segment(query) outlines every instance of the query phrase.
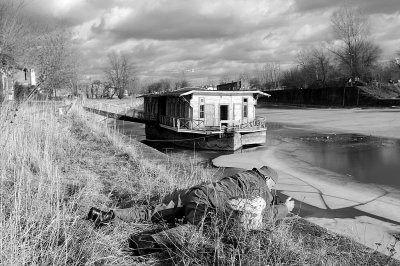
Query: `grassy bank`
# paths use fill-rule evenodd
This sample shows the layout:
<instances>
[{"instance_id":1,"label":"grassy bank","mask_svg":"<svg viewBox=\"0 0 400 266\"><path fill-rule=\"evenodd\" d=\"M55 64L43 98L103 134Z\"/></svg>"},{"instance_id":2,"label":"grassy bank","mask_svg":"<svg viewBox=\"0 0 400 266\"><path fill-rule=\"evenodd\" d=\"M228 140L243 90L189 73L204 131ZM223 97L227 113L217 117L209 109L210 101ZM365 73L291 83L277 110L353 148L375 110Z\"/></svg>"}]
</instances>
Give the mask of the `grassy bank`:
<instances>
[{"instance_id":1,"label":"grassy bank","mask_svg":"<svg viewBox=\"0 0 400 266\"><path fill-rule=\"evenodd\" d=\"M166 265L376 265L396 265L395 261L365 248L352 240L332 234L297 217L289 218L260 232L239 232L217 219L211 228L194 230L184 239L180 239L176 246L161 253L140 257L133 257L127 249L127 237L133 233L162 229L162 225L120 223L97 230L84 218L91 205L104 209L138 206L151 207L161 202L162 198L175 190L189 187L200 182L213 180L218 169L205 169L196 165L186 158L176 160L145 147L104 127L104 123L97 123L78 107L63 116L56 115L54 109L43 106L20 106L17 111L13 106L3 106L0 115L1 136L0 143L0 265Z\"/></svg>"}]
</instances>

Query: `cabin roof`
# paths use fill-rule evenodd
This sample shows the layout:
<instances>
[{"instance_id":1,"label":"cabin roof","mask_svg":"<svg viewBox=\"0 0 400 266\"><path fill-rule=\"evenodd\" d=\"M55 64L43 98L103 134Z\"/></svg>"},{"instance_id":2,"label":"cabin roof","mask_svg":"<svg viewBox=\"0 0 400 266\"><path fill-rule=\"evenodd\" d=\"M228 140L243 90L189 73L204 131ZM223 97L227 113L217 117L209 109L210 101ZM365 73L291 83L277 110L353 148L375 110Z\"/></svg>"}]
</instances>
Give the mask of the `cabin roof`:
<instances>
[{"instance_id":1,"label":"cabin roof","mask_svg":"<svg viewBox=\"0 0 400 266\"><path fill-rule=\"evenodd\" d=\"M140 95L136 98L145 97L159 97L163 96L178 97L189 95L228 95L226 96L234 95L243 96L241 95L257 94L261 96L266 96L270 97L272 95L256 90L238 90L234 91L212 90L208 90L200 88L183 88L178 90L163 92L159 92L147 94Z\"/></svg>"}]
</instances>

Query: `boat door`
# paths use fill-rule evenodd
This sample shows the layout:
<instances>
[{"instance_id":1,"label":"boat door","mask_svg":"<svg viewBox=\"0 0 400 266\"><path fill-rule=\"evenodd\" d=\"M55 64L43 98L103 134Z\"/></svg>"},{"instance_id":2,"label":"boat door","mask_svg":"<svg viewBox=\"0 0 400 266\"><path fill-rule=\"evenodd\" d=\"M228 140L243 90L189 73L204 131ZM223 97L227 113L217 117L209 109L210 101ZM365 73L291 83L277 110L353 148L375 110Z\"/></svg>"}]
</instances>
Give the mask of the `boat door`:
<instances>
[{"instance_id":1,"label":"boat door","mask_svg":"<svg viewBox=\"0 0 400 266\"><path fill-rule=\"evenodd\" d=\"M216 126L214 125L215 115L215 106L212 104L205 104L205 126Z\"/></svg>"},{"instance_id":2,"label":"boat door","mask_svg":"<svg viewBox=\"0 0 400 266\"><path fill-rule=\"evenodd\" d=\"M229 118L228 112L229 108L229 106L227 105L220 105L220 121L223 120L228 120ZM226 123L221 124L227 126L227 123Z\"/></svg>"},{"instance_id":3,"label":"boat door","mask_svg":"<svg viewBox=\"0 0 400 266\"><path fill-rule=\"evenodd\" d=\"M166 114L166 97L159 97L158 102L158 114L161 115L165 116Z\"/></svg>"}]
</instances>

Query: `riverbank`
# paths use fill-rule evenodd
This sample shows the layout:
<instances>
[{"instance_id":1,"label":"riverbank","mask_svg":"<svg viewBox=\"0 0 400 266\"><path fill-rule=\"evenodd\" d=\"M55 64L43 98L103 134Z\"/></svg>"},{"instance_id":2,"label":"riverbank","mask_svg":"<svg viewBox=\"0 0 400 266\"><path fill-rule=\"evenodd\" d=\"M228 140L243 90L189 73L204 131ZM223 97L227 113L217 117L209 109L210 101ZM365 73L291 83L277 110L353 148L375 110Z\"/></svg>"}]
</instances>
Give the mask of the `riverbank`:
<instances>
[{"instance_id":1,"label":"riverbank","mask_svg":"<svg viewBox=\"0 0 400 266\"><path fill-rule=\"evenodd\" d=\"M194 230L191 236L180 241L176 246L161 253L142 257L132 257L127 248L127 238L130 234L163 229L163 225L118 223L99 229L93 228L93 224L84 219L90 207L95 206L103 209L131 207L150 207L159 203L164 196L175 190L189 187L201 182L213 180L220 170L215 168L205 169L190 162L175 160L154 150L144 151L146 147L105 127L103 122L98 123L77 107L66 116L42 111L38 112L30 107L20 107L15 114L2 108L0 119L3 130L0 140L0 175L0 185L1 263L5 265L78 265L85 264L108 265L191 265L230 265L234 264L289 265L369 265L394 265L398 263L370 250L347 238L336 235L296 217L292 217L261 232L235 234L223 224L216 224L208 230L200 231Z\"/></svg>"},{"instance_id":2,"label":"riverbank","mask_svg":"<svg viewBox=\"0 0 400 266\"><path fill-rule=\"evenodd\" d=\"M306 219L335 232L346 235L372 248L376 248L386 254L390 254L390 246L397 242L396 238L400 232L400 217L395 210L400 209L400 188L383 184L380 180L384 179L385 171L375 171L376 175L366 182L359 182L347 174L350 170L343 169L343 174L328 170L309 163L304 159L304 155L308 151L300 143L308 140L330 142L334 145L336 141L346 142L346 135L340 133L347 133L389 137L398 139L400 130L399 109L296 109L265 108L257 110L257 114L265 116L270 123L279 123L280 127L287 127L290 132L302 130L301 141L296 141L281 131L272 128L269 132L278 136L271 141L267 136L267 149L253 151L241 154L235 154L219 157L213 161L216 166L225 167L238 167L246 169L263 165L269 165L278 171L281 178L277 187L284 195L293 197L296 201L297 212ZM358 148L362 154L363 147L368 150L366 143L356 141L348 144L354 150ZM394 248L396 252L396 257L400 258L400 245L396 244ZM391 145L391 141L385 141L384 145ZM360 136L359 140L366 140ZM351 162L347 167L352 167Z\"/></svg>"}]
</instances>

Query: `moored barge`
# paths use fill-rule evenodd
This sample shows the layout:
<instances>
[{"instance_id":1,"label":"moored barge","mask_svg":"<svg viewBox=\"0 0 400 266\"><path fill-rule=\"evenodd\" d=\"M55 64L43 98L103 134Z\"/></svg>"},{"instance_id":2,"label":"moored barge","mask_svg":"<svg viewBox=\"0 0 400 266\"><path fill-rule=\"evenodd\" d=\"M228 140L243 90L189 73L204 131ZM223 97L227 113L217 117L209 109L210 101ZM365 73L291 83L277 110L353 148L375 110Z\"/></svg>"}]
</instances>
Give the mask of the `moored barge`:
<instances>
[{"instance_id":1,"label":"moored barge","mask_svg":"<svg viewBox=\"0 0 400 266\"><path fill-rule=\"evenodd\" d=\"M265 143L267 130L265 118L256 116L255 111L257 100L260 96L271 96L261 91L253 90L209 90L198 88L184 88L178 90L165 92L151 93L138 96L144 98L144 107L143 118L148 121L145 130L147 139L152 140L156 140L169 141L177 145L189 148L217 150L229 150L233 151L240 148L244 145L259 144Z\"/></svg>"}]
</instances>

